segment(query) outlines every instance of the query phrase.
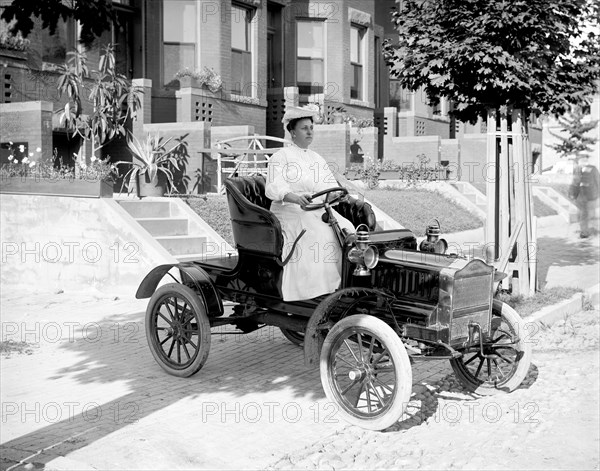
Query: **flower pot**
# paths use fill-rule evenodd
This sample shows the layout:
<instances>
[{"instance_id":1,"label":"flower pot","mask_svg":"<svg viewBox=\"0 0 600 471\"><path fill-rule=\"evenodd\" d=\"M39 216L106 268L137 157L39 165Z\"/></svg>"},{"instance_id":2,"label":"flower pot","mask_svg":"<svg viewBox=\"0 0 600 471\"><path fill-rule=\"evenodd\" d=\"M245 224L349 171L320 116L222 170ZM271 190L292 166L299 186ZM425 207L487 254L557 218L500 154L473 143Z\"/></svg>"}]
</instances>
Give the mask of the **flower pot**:
<instances>
[{"instance_id":1,"label":"flower pot","mask_svg":"<svg viewBox=\"0 0 600 471\"><path fill-rule=\"evenodd\" d=\"M0 179L0 193L9 194L38 195L57 196L80 197L94 198L107 197L111 198L113 195L113 183L105 180L65 179L49 179L32 176L28 177L8 177L2 176Z\"/></svg>"},{"instance_id":2,"label":"flower pot","mask_svg":"<svg viewBox=\"0 0 600 471\"><path fill-rule=\"evenodd\" d=\"M145 173L141 175L137 173L132 182L130 179L130 191L135 190L137 195L139 198L148 197L161 197L165 195L166 181L166 177L159 171L152 180L149 179L149 175Z\"/></svg>"},{"instance_id":3,"label":"flower pot","mask_svg":"<svg viewBox=\"0 0 600 471\"><path fill-rule=\"evenodd\" d=\"M197 80L199 79L189 76L179 77L180 88L201 88L202 84Z\"/></svg>"}]
</instances>

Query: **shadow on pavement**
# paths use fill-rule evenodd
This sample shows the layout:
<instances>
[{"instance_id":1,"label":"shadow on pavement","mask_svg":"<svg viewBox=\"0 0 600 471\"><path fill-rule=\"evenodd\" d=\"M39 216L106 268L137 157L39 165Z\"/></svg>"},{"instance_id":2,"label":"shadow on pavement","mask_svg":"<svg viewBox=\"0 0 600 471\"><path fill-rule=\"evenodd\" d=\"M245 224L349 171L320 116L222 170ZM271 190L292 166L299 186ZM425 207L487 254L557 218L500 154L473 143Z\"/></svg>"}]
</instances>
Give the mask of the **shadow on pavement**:
<instances>
[{"instance_id":1,"label":"shadow on pavement","mask_svg":"<svg viewBox=\"0 0 600 471\"><path fill-rule=\"evenodd\" d=\"M539 286L544 287L547 282L548 272L551 267L558 267L594 265L598 265L598 249L592 239L578 239L571 240L567 238L559 237L539 237L537 241L537 262Z\"/></svg>"},{"instance_id":2,"label":"shadow on pavement","mask_svg":"<svg viewBox=\"0 0 600 471\"><path fill-rule=\"evenodd\" d=\"M132 392L107 402L98 400L99 393L91 393L85 411L2 444L1 469L6 469L41 449L46 449L26 462L35 463L36 469L59 456L68 454L182 400L192 400L202 395L207 400L191 404L188 420L197 421L200 428L203 424L200 408L207 402L213 404L258 401L262 399L247 394L275 392L287 389L286 398L291 396L311 401L326 401L321 385L318 369L305 369L302 348L291 344L275 327L266 327L248 335L223 335L223 329L213 329L209 357L203 368L193 376L186 378L174 377L163 371L154 360L146 343L142 312L127 315L109 316L96 323L96 335L61 344L61 348L75 352L80 360L66 367L58 368L46 381L68 381L92 385L97 383L99 390L116 381ZM38 397L44 398L41 390Z\"/></svg>"}]
</instances>

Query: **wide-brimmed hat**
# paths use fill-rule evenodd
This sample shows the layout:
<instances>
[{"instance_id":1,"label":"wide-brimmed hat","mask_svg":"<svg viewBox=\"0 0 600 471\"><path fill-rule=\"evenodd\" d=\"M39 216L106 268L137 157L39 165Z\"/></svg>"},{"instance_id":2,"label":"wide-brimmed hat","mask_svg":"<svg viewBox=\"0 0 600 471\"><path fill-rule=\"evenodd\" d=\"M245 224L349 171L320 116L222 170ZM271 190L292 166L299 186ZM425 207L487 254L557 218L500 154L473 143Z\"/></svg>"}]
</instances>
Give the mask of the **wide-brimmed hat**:
<instances>
[{"instance_id":1,"label":"wide-brimmed hat","mask_svg":"<svg viewBox=\"0 0 600 471\"><path fill-rule=\"evenodd\" d=\"M316 119L319 115L319 108L315 105L310 104L302 107L288 107L282 119L282 122L285 128L292 119L309 118Z\"/></svg>"}]
</instances>

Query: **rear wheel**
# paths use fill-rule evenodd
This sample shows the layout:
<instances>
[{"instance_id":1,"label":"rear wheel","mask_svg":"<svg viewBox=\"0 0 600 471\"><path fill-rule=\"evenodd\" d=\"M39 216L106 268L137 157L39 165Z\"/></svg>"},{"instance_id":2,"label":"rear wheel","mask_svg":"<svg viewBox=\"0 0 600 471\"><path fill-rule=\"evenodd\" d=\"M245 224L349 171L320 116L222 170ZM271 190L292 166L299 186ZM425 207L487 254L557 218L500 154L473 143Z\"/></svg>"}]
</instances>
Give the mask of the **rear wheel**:
<instances>
[{"instance_id":1,"label":"rear wheel","mask_svg":"<svg viewBox=\"0 0 600 471\"><path fill-rule=\"evenodd\" d=\"M305 335L304 332L300 332L283 328L279 328L284 336L292 343L298 346L302 346L304 343L304 339Z\"/></svg>"},{"instance_id":2,"label":"rear wheel","mask_svg":"<svg viewBox=\"0 0 600 471\"><path fill-rule=\"evenodd\" d=\"M152 355L160 366L170 374L181 377L191 376L201 369L207 359L210 347L211 336L210 325L203 302L192 289L181 284L173 283L162 286L151 297L146 313L146 336Z\"/></svg>"},{"instance_id":3,"label":"rear wheel","mask_svg":"<svg viewBox=\"0 0 600 471\"><path fill-rule=\"evenodd\" d=\"M409 358L402 342L393 329L380 319L367 315L354 315L345 318L335 324L326 337L320 357L320 371L322 384L328 399L339 406L339 414L349 423L371 430L381 430L391 426L400 419L410 398L412 387L412 373Z\"/></svg>"},{"instance_id":4,"label":"rear wheel","mask_svg":"<svg viewBox=\"0 0 600 471\"><path fill-rule=\"evenodd\" d=\"M531 343L525 339L527 331L525 323L514 309L502 302L495 300L492 309L492 334L484 343L483 355L479 348L475 351L466 353L460 358L451 360L451 365L459 381L469 390L482 395L490 395L500 392L510 392L516 389L526 377L530 366L532 353Z\"/></svg>"}]
</instances>

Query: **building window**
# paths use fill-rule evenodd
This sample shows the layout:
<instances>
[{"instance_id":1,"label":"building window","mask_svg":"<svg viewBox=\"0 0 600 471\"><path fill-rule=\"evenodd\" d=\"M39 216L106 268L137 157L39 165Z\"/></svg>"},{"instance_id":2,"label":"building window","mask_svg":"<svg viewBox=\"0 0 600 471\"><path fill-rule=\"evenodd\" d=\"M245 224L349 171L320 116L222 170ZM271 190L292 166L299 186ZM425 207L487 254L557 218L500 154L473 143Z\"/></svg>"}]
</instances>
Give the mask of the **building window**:
<instances>
[{"instance_id":1,"label":"building window","mask_svg":"<svg viewBox=\"0 0 600 471\"><path fill-rule=\"evenodd\" d=\"M163 0L163 79L165 84L171 82L178 71L187 68L195 70L197 66L196 61L196 33L197 27L196 4L196 0Z\"/></svg>"},{"instance_id":2,"label":"building window","mask_svg":"<svg viewBox=\"0 0 600 471\"><path fill-rule=\"evenodd\" d=\"M350 58L352 70L351 85L351 99L363 100L364 95L363 91L364 85L364 39L365 29L353 25L351 26L350 45Z\"/></svg>"},{"instance_id":3,"label":"building window","mask_svg":"<svg viewBox=\"0 0 600 471\"><path fill-rule=\"evenodd\" d=\"M242 95L252 95L252 90L249 86L252 82L252 54L251 25L252 11L236 5L232 5L231 16L231 36L232 58L232 93Z\"/></svg>"},{"instance_id":4,"label":"building window","mask_svg":"<svg viewBox=\"0 0 600 471\"><path fill-rule=\"evenodd\" d=\"M412 111L413 107L412 105L412 101L414 94L401 86L399 80L390 80L390 106L395 107L400 111Z\"/></svg>"},{"instance_id":5,"label":"building window","mask_svg":"<svg viewBox=\"0 0 600 471\"><path fill-rule=\"evenodd\" d=\"M312 94L323 93L324 73L324 59L325 53L324 42L325 27L323 21L313 21L299 20L297 23L297 85L299 89L299 93L305 95Z\"/></svg>"}]
</instances>

